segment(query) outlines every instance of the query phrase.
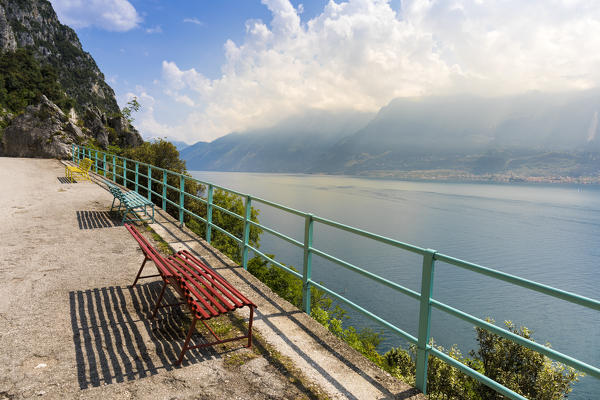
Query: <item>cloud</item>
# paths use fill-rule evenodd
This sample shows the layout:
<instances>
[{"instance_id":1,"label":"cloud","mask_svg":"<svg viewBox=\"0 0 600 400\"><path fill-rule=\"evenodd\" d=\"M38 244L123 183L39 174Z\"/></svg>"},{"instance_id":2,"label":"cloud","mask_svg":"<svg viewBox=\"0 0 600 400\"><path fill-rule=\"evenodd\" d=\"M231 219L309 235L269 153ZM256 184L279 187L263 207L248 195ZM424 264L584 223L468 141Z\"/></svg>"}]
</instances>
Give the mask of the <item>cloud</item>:
<instances>
[{"instance_id":1,"label":"cloud","mask_svg":"<svg viewBox=\"0 0 600 400\"><path fill-rule=\"evenodd\" d=\"M272 125L282 119L307 109L376 111L396 97L469 93L488 96L518 93L535 90L546 92L597 87L600 76L600 2L547 0L488 2L473 0L405 0L400 9L393 9L387 0L350 0L338 3L330 0L318 16L301 22L300 13L288 0L261 0L271 13L272 21L247 20L245 37L241 44L228 40L224 45L226 59L220 78L208 79L195 68L183 70L173 61L164 61L161 82L165 95L180 103L184 97L193 110L178 126L173 126L171 135L189 141L210 140L233 131L242 131Z\"/></svg>"},{"instance_id":2,"label":"cloud","mask_svg":"<svg viewBox=\"0 0 600 400\"><path fill-rule=\"evenodd\" d=\"M197 18L186 18L182 21L185 23L190 23L195 24L201 26L205 24Z\"/></svg>"},{"instance_id":3,"label":"cloud","mask_svg":"<svg viewBox=\"0 0 600 400\"><path fill-rule=\"evenodd\" d=\"M162 33L163 31L161 26L159 25L156 26L151 28L146 28L145 31L148 34Z\"/></svg>"},{"instance_id":4,"label":"cloud","mask_svg":"<svg viewBox=\"0 0 600 400\"><path fill-rule=\"evenodd\" d=\"M137 27L142 19L132 4L126 0L50 0L54 9L62 23L76 28L95 27L111 31L127 31Z\"/></svg>"}]
</instances>

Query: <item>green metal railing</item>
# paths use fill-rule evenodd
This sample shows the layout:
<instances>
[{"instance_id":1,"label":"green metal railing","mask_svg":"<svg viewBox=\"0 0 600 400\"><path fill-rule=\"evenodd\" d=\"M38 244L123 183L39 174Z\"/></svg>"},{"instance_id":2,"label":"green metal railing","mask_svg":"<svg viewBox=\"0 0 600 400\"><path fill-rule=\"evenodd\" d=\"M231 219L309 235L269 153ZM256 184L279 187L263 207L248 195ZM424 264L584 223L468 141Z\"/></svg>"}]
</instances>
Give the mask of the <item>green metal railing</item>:
<instances>
[{"instance_id":1,"label":"green metal railing","mask_svg":"<svg viewBox=\"0 0 600 400\"><path fill-rule=\"evenodd\" d=\"M85 147L73 145L73 163L85 157L93 159L95 172L136 191L144 190L150 200L154 194L160 201L164 210L169 203L179 211L179 223L183 224L185 214L204 223L206 227L206 241L210 243L213 228L236 241L242 247L242 266L247 269L249 250L281 269L303 280L303 310L310 315L310 290L313 286L392 331L410 343L416 344L416 387L427 394L427 365L430 354L436 357L511 399L526 399L520 395L463 364L430 345L431 309L436 309L545 355L554 360L565 364L600 380L600 369L567 355L524 338L516 334L436 300L432 298L436 260L445 263L594 310L600 312L600 301L585 297L442 254L432 249L425 249L287 207L276 203L146 164ZM313 242L313 232L315 223L344 231L422 256L422 272L420 293L379 276L318 249ZM312 255L326 259L348 270L361 275L419 301L420 306L417 338L394 325L323 285L311 279ZM249 236L251 225L303 249L303 267L300 273L278 262L250 245ZM304 238L301 242L275 230L251 220L251 206L257 203L274 208L304 218ZM244 198L244 215L237 214L214 203L213 195L215 188ZM212 216L214 209L242 220L244 225L241 239L212 222ZM185 208L186 196L206 204L206 216L202 217ZM206 186L206 198L185 191L185 181L192 181ZM179 193L178 203L167 198L168 188ZM179 188L168 184L168 175L178 177ZM139 177L148 178L147 187L141 188ZM161 186L161 192L153 192L151 181ZM127 178L128 172L134 173L135 179ZM140 165L147 170L145 175L140 172Z\"/></svg>"}]
</instances>

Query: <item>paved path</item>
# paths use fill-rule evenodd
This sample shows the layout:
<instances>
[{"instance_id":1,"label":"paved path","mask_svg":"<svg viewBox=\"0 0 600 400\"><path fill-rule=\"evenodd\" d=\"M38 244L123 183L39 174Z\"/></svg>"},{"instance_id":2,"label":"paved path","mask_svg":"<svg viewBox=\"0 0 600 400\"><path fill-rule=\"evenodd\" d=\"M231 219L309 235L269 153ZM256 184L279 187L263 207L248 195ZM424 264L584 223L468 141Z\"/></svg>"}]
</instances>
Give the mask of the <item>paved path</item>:
<instances>
[{"instance_id":1,"label":"paved path","mask_svg":"<svg viewBox=\"0 0 600 400\"><path fill-rule=\"evenodd\" d=\"M148 280L134 289L127 288L143 258L136 244L124 228L107 213L113 197L97 184L88 182L72 184L65 182L63 164L55 160L0 158L0 337L0 399L43 398L89 398L216 399L317 398L322 397L360 399L398 398L423 398L379 370L304 314L274 295L266 287L211 247L179 229L172 220L161 213L153 228L176 249L191 248L259 305L255 327L267 346L282 355L276 357L264 350L261 354L244 348L193 350L181 369L173 366L183 340L184 319L163 312L157 323L152 324L147 320L148 309L160 288L160 282Z\"/></svg>"}]
</instances>

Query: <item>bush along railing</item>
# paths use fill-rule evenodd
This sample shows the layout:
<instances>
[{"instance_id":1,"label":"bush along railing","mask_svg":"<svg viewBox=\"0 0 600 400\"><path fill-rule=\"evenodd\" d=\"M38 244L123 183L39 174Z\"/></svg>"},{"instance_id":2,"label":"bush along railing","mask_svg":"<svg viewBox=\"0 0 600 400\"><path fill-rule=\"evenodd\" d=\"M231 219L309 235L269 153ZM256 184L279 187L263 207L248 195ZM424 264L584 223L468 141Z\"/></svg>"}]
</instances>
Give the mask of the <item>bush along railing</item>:
<instances>
[{"instance_id":1,"label":"bush along railing","mask_svg":"<svg viewBox=\"0 0 600 400\"><path fill-rule=\"evenodd\" d=\"M498 393L512 399L526 399L522 395L482 374L472 364L460 362L453 354L448 354L433 344L430 335L432 307L474 325L480 335L487 334L518 345L594 377L600 380L600 368L589 364L530 340L528 335L511 328L503 329L486 320L481 319L432 298L436 261L537 292L596 311L600 312L600 301L575 294L446 255L431 249L425 249L297 210L263 199L195 179L189 176L82 146L73 145L73 163L85 157L92 159L94 172L134 190L150 199L173 215L178 215L180 224L185 224L196 231L204 224L204 236L208 244L215 240L212 234L217 233L242 251L239 261L245 270L249 267L249 250L270 264L298 278L302 284L302 309L310 315L314 292L322 293L368 317L410 343L415 354L415 386L427 394L428 366L431 360L438 360L456 369ZM421 291L417 292L368 271L320 250L313 241L313 233L316 224L340 230L421 256ZM420 305L417 336L412 335L322 284L311 279L312 255L326 259L353 273L361 275L418 301ZM258 212L252 207L257 204L274 208L304 218L304 240L300 241L259 223L256 217ZM258 235L262 232L267 232L303 250L303 264L301 272L278 261L258 249ZM226 219L239 221L242 228L232 233L223 227L232 226ZM203 206L190 209L187 202L192 199ZM243 211L238 214L231 211L232 207ZM216 194L220 197L220 202L215 201Z\"/></svg>"}]
</instances>

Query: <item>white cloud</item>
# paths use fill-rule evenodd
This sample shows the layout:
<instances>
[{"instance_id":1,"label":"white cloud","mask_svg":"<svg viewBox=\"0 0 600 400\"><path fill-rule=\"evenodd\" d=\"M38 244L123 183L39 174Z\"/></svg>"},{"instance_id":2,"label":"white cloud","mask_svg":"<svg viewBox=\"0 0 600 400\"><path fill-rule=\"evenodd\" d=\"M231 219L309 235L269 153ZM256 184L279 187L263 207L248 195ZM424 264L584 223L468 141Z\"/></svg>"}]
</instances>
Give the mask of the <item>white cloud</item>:
<instances>
[{"instance_id":1,"label":"white cloud","mask_svg":"<svg viewBox=\"0 0 600 400\"><path fill-rule=\"evenodd\" d=\"M262 0L273 16L268 24L258 20L247 20L245 38L242 43L226 42L224 46L226 58L220 78L209 80L195 69L181 70L174 61L163 61L162 83L164 93L175 101L193 105L193 110L179 126L173 126L170 135L187 141L210 140L227 133L271 125L288 116L306 109L376 111L395 97L461 93L490 95L509 94L533 90L556 91L598 86L600 75L600 2L547 0L488 2L473 0L405 0L400 10L394 10L386 0L350 0L338 3L330 0L321 13L309 21L301 22L298 12L288 0Z\"/></svg>"},{"instance_id":2,"label":"white cloud","mask_svg":"<svg viewBox=\"0 0 600 400\"><path fill-rule=\"evenodd\" d=\"M162 33L163 31L161 26L159 25L157 25L157 26L149 28L146 28L145 31L148 34Z\"/></svg>"},{"instance_id":3,"label":"white cloud","mask_svg":"<svg viewBox=\"0 0 600 400\"><path fill-rule=\"evenodd\" d=\"M190 23L195 24L200 26L204 25L203 22L196 18L186 18L182 20L184 21L182 22L186 23Z\"/></svg>"},{"instance_id":4,"label":"white cloud","mask_svg":"<svg viewBox=\"0 0 600 400\"><path fill-rule=\"evenodd\" d=\"M61 22L74 28L96 27L110 31L128 31L138 26L142 19L132 4L127 0L50 0Z\"/></svg>"}]
</instances>

